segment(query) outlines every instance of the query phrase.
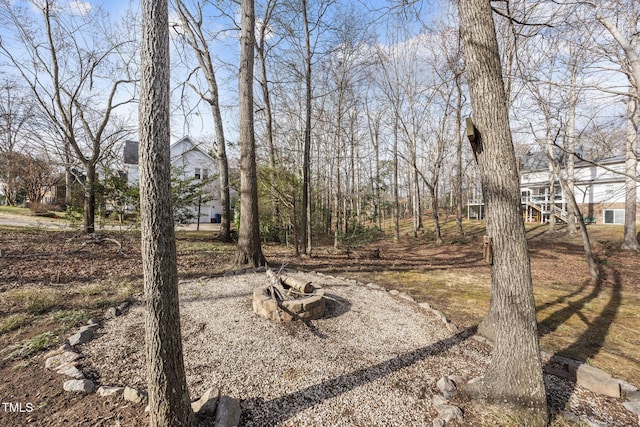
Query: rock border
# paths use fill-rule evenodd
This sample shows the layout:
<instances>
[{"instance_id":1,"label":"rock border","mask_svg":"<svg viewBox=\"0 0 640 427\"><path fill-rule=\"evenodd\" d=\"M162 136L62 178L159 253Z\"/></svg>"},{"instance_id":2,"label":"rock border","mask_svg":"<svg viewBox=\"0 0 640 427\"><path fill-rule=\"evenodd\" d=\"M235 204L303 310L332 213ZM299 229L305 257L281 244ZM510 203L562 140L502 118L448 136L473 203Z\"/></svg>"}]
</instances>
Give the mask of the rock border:
<instances>
[{"instance_id":1,"label":"rock border","mask_svg":"<svg viewBox=\"0 0 640 427\"><path fill-rule=\"evenodd\" d=\"M46 354L45 369L53 370L57 373L73 379L63 382L63 390L67 392L85 394L97 393L101 398L120 394L122 399L137 404L146 404L148 400L148 393L144 390L140 390L127 386L104 386L96 387L94 382L86 378L78 366L84 356L76 350L75 346L89 342L93 337L94 331L100 327L100 322L92 318L86 325L81 327L66 340L68 341L57 349ZM240 420L241 410L239 400L229 396L221 396L219 390L211 388L191 403L192 409L197 416L204 417L215 417L214 427L238 426ZM111 319L123 314L130 305L137 300L129 298L116 307L110 307L105 310L103 319ZM149 411L150 406L146 405L145 412Z\"/></svg>"}]
</instances>

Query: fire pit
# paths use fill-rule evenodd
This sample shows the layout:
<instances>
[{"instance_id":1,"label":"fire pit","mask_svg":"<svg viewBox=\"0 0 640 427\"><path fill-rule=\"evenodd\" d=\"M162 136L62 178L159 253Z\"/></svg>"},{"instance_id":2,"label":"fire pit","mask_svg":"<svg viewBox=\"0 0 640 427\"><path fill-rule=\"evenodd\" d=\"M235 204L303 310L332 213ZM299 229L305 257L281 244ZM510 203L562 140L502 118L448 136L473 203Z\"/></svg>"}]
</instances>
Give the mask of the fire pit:
<instances>
[{"instance_id":1,"label":"fire pit","mask_svg":"<svg viewBox=\"0 0 640 427\"><path fill-rule=\"evenodd\" d=\"M317 285L299 280L291 276L283 275L278 276L271 270L267 270L267 283L254 289L253 296L253 310L255 314L273 320L284 322L288 322L296 320L312 320L321 318L324 314L326 307L324 295L324 289Z\"/></svg>"}]
</instances>

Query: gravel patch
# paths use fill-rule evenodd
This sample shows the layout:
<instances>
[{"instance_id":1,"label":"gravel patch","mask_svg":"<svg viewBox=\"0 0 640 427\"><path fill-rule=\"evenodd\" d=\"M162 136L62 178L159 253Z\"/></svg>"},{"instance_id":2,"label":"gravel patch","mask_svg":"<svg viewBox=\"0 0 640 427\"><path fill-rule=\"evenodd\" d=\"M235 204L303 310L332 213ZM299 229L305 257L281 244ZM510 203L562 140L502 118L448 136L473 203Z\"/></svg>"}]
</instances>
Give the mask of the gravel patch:
<instances>
[{"instance_id":1,"label":"gravel patch","mask_svg":"<svg viewBox=\"0 0 640 427\"><path fill-rule=\"evenodd\" d=\"M431 405L431 397L436 391L435 384L440 377L454 374L469 378L479 375L487 363L487 349L475 341L452 337L442 322L419 307L385 292L335 278L303 273L293 273L297 277L308 280L325 288L328 296L327 311L322 319L306 322L279 323L256 316L252 313L251 298L253 289L265 282L265 274L250 274L180 283L183 344L188 382L192 396L198 396L210 387L218 387L221 392L241 400L242 412L241 424L247 426L282 425L396 425L400 426L423 425L438 415ZM96 375L98 384L145 388L144 351L144 307L140 304L132 307L126 315L106 321L101 335L82 348L85 366Z\"/></svg>"},{"instance_id":2,"label":"gravel patch","mask_svg":"<svg viewBox=\"0 0 640 427\"><path fill-rule=\"evenodd\" d=\"M279 323L254 315L251 302L253 289L265 283L265 273L251 273L226 277L180 282L180 297L183 346L188 385L192 396L198 397L211 386L241 401L241 426L427 426L438 415L431 402L432 396L438 393L436 382L443 376L458 375L467 380L482 375L489 361L490 346L467 337L465 332L451 334L441 319L418 305L380 289L355 282L318 274L288 272L293 276L324 287L328 298L325 316L315 321ZM84 370L100 385L146 388L144 356L144 302L131 306L126 314L106 321L91 342L81 346ZM625 425L630 419L623 409L610 410L612 401L594 395L558 378L546 376L549 399L563 401L578 414L600 414L610 426ZM493 424L500 415L488 413L482 405L456 398L453 402L464 410L464 425ZM602 416L606 406L613 416Z\"/></svg>"}]
</instances>

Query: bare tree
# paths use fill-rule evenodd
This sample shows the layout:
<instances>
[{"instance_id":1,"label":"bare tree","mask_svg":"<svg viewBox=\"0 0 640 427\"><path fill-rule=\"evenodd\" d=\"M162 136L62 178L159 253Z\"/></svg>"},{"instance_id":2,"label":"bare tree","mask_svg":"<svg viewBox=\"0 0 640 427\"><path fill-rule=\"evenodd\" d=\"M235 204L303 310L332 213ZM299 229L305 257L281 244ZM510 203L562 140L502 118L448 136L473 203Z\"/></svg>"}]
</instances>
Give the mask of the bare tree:
<instances>
[{"instance_id":1,"label":"bare tree","mask_svg":"<svg viewBox=\"0 0 640 427\"><path fill-rule=\"evenodd\" d=\"M141 69L141 84L139 114L139 141L142 256L147 313L145 319L146 356L150 422L150 426L192 426L196 422L191 408L183 361L179 306L176 245L171 202L170 182L171 178L170 153L169 45L168 7L167 0L143 0L141 4L142 24Z\"/></svg>"},{"instance_id":2,"label":"bare tree","mask_svg":"<svg viewBox=\"0 0 640 427\"><path fill-rule=\"evenodd\" d=\"M484 377L464 388L471 395L490 402L505 404L510 415L518 422L532 426L546 426L548 418L540 355L528 249L523 219L520 213L520 195L516 161L509 123L508 104L502 77L502 69L490 3L483 0L460 0L458 4L460 17L460 25L465 54L466 70L469 83L475 129L471 136L475 145L487 213L487 233L492 241L493 253L491 299L489 313L482 323L480 330L492 330L495 342L490 365Z\"/></svg>"},{"instance_id":3,"label":"bare tree","mask_svg":"<svg viewBox=\"0 0 640 427\"><path fill-rule=\"evenodd\" d=\"M203 15L204 4L200 1L194 2L188 5L183 0L172 0L180 21L180 27L178 31L183 40L191 47L199 66L188 74L190 79L198 72L202 73L206 82L206 90L202 90L199 86L187 80L186 84L190 86L199 97L210 106L216 137L216 156L218 163L218 173L221 209L221 218L219 239L225 242L231 241L231 217L228 162L226 150L226 142L222 117L216 71L214 67L207 37L203 26L205 22Z\"/></svg>"},{"instance_id":4,"label":"bare tree","mask_svg":"<svg viewBox=\"0 0 640 427\"><path fill-rule=\"evenodd\" d=\"M257 176L255 148L253 88L254 70L255 23L254 0L241 0L241 51L239 71L239 84L240 130L239 141L241 154L240 165L241 170L240 209L240 224L235 261L235 265L240 266L246 265L254 267L264 265L266 261L262 253L260 235L258 208Z\"/></svg>"},{"instance_id":5,"label":"bare tree","mask_svg":"<svg viewBox=\"0 0 640 427\"><path fill-rule=\"evenodd\" d=\"M624 239L621 248L627 250L640 250L640 246L636 232L637 189L637 183L634 177L637 176L638 164L638 140L640 121L640 115L638 111L640 100L630 95L627 100L626 132L625 187L625 212Z\"/></svg>"},{"instance_id":6,"label":"bare tree","mask_svg":"<svg viewBox=\"0 0 640 427\"><path fill-rule=\"evenodd\" d=\"M583 3L593 9L596 19L607 31L622 54L617 56L621 71L625 74L629 82L627 108L626 145L625 150L626 154L625 171L627 177L625 181L626 196L625 209L624 239L621 248L629 250L640 250L640 244L637 239L636 230L637 184L636 180L629 178L637 176L638 134L638 125L639 115L637 106L640 101L640 32L636 31L640 23L640 6L636 0L613 0L604 2L593 2L587 1Z\"/></svg>"},{"instance_id":7,"label":"bare tree","mask_svg":"<svg viewBox=\"0 0 640 427\"><path fill-rule=\"evenodd\" d=\"M104 152L104 145L125 138L129 130L111 127L111 116L117 108L132 100L118 89L133 81L127 56L134 53L125 49L133 40L120 40L102 17L99 11L78 16L60 9L55 1L32 2L41 13L43 32L39 24L24 17L30 14L17 5L2 9L2 20L15 29L16 41L20 47L21 54L16 53L15 47L0 40L0 52L10 63L28 86L38 105L63 139L61 143L69 146L85 168L86 180L84 187L84 231L92 234L94 230L96 195L96 167ZM89 42L84 27L93 26L96 37Z\"/></svg>"},{"instance_id":8,"label":"bare tree","mask_svg":"<svg viewBox=\"0 0 640 427\"><path fill-rule=\"evenodd\" d=\"M23 93L16 82L9 80L5 80L0 88L2 95L0 99L0 163L0 176L3 186L2 190L6 198L5 203L10 206L16 204L17 192L16 178L18 174L16 156L24 147L28 136L29 126L33 114L34 106Z\"/></svg>"}]
</instances>

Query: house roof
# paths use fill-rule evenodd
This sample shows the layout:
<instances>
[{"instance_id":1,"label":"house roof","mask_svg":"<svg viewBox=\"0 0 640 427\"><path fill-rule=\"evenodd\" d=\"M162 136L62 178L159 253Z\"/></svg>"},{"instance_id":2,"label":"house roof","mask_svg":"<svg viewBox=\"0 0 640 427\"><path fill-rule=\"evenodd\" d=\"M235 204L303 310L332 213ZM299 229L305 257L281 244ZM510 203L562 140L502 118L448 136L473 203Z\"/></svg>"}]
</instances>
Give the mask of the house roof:
<instances>
[{"instance_id":1,"label":"house roof","mask_svg":"<svg viewBox=\"0 0 640 427\"><path fill-rule=\"evenodd\" d=\"M126 140L123 152L123 163L127 165L137 165L139 161L138 146L138 142L136 141ZM172 153L172 158L177 157L195 149L209 158L211 156L200 148L188 135L170 145L172 150L180 144L184 144L184 148L178 153ZM211 162L215 160L212 157Z\"/></svg>"},{"instance_id":2,"label":"house roof","mask_svg":"<svg viewBox=\"0 0 640 427\"><path fill-rule=\"evenodd\" d=\"M547 170L549 162L548 158L545 152L541 151L530 151L519 157L521 167L521 171L530 172ZM575 157L575 167L577 168L590 166L594 163L605 165L624 163L626 159L625 154L592 160L592 162L581 160L577 157ZM566 163L566 156L563 157L562 164ZM576 152L577 155L583 155L579 152Z\"/></svg>"}]
</instances>

